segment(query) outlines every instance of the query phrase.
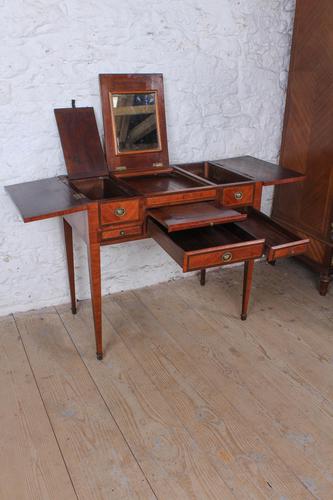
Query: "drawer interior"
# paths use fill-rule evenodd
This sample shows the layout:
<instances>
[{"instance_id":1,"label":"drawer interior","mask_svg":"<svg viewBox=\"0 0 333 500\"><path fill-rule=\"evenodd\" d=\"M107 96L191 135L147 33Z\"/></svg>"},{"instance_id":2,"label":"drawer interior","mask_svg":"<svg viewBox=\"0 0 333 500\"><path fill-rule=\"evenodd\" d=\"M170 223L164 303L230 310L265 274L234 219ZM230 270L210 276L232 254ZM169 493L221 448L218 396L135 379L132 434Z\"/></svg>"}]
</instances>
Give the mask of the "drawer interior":
<instances>
[{"instance_id":1,"label":"drawer interior","mask_svg":"<svg viewBox=\"0 0 333 500\"><path fill-rule=\"evenodd\" d=\"M179 168L185 171L207 180L215 184L231 184L236 183L249 182L249 178L243 176L234 172L226 170L222 167L209 162L199 162L195 163L184 164L178 165Z\"/></svg>"},{"instance_id":2,"label":"drawer interior","mask_svg":"<svg viewBox=\"0 0 333 500\"><path fill-rule=\"evenodd\" d=\"M172 238L184 251L189 252L199 250L240 243L251 240L256 240L257 238L250 236L245 232L233 224L224 224L213 227L207 227L183 231L173 233Z\"/></svg>"},{"instance_id":3,"label":"drawer interior","mask_svg":"<svg viewBox=\"0 0 333 500\"><path fill-rule=\"evenodd\" d=\"M238 226L238 227L254 237L266 239L265 240L266 253L269 260L274 260L280 258L301 254L305 252L309 243L309 239L302 239L282 227L264 214L254 209L250 209L248 212L248 218L244 221L234 223Z\"/></svg>"},{"instance_id":4,"label":"drawer interior","mask_svg":"<svg viewBox=\"0 0 333 500\"><path fill-rule=\"evenodd\" d=\"M119 183L108 177L97 177L86 179L72 180L70 184L76 191L83 194L88 198L92 200L110 199L114 199L134 196L136 194Z\"/></svg>"},{"instance_id":5,"label":"drawer interior","mask_svg":"<svg viewBox=\"0 0 333 500\"><path fill-rule=\"evenodd\" d=\"M197 179L188 177L177 172L173 172L169 173L165 173L145 176L128 177L123 181L140 194L146 194L165 193L174 192L206 186L206 184Z\"/></svg>"},{"instance_id":6,"label":"drawer interior","mask_svg":"<svg viewBox=\"0 0 333 500\"><path fill-rule=\"evenodd\" d=\"M224 224L236 221L242 221L248 216L232 209L229 209L216 206L213 202L203 202L201 203L191 203L184 205L180 205L168 206L149 210L148 215L154 219L167 229L168 232L171 232L200 227L211 226L218 224Z\"/></svg>"},{"instance_id":7,"label":"drawer interior","mask_svg":"<svg viewBox=\"0 0 333 500\"><path fill-rule=\"evenodd\" d=\"M150 230L154 224L162 232L166 234L168 238L185 252L191 252L199 250L209 249L222 246L238 244L244 242L257 240L257 238L251 235L233 223L217 225L213 227L204 227L179 231L168 233L166 228L154 220L153 224L150 220Z\"/></svg>"}]
</instances>

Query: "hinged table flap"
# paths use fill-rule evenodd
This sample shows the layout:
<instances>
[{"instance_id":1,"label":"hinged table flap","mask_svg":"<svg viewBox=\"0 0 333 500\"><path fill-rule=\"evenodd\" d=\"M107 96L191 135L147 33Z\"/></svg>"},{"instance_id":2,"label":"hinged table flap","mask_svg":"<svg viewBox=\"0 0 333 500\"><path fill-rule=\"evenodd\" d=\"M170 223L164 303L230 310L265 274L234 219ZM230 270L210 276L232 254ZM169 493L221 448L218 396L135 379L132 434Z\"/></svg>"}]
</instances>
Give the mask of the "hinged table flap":
<instances>
[{"instance_id":1,"label":"hinged table flap","mask_svg":"<svg viewBox=\"0 0 333 500\"><path fill-rule=\"evenodd\" d=\"M18 209L24 221L27 222L60 216L66 214L84 210L93 202L71 189L65 178L56 177L33 181L7 186L5 188Z\"/></svg>"},{"instance_id":2,"label":"hinged table flap","mask_svg":"<svg viewBox=\"0 0 333 500\"><path fill-rule=\"evenodd\" d=\"M292 170L284 168L282 166L270 163L251 156L244 156L242 157L238 157L214 161L213 163L221 166L228 170L244 176L255 182L260 182L264 185L276 185L304 181L304 175Z\"/></svg>"}]
</instances>

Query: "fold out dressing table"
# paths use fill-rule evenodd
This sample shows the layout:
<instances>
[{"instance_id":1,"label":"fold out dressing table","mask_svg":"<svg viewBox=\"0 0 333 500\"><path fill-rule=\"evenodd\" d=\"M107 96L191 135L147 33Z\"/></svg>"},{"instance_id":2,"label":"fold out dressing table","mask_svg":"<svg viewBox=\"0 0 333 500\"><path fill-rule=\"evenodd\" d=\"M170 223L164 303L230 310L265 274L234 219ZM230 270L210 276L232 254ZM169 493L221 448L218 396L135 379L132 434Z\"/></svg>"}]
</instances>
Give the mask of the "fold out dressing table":
<instances>
[{"instance_id":1,"label":"fold out dressing table","mask_svg":"<svg viewBox=\"0 0 333 500\"><path fill-rule=\"evenodd\" d=\"M272 264L278 259L304 253L309 243L284 229L260 211L262 186L299 182L304 179L303 175L248 156L238 158L173 165L169 164L162 74L101 74L100 80L105 142L105 154L100 140L93 108L73 108L56 109L55 113L68 175L8 186L6 188L25 222L61 216L63 220L68 267L72 312L76 313L73 243L72 229L87 243L97 358L103 358L102 333L100 249L102 245L118 244L149 237L154 239L182 268L184 272L201 270L201 285L205 284L205 269L244 261L244 279L241 319L246 320L255 258L265 255Z\"/></svg>"}]
</instances>

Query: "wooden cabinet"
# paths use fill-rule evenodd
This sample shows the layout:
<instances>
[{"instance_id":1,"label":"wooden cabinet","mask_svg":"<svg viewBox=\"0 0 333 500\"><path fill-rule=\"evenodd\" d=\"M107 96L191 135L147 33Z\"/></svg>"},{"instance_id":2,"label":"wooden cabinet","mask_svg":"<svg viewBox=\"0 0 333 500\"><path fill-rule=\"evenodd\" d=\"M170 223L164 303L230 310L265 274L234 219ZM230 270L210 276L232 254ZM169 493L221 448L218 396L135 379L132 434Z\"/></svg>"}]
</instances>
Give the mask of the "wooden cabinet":
<instances>
[{"instance_id":1,"label":"wooden cabinet","mask_svg":"<svg viewBox=\"0 0 333 500\"><path fill-rule=\"evenodd\" d=\"M280 162L283 166L294 170L306 176L304 183L283 185L276 187L274 199L272 217L285 227L295 232L301 237L308 237L311 243L302 259L315 270L320 273L320 294L326 295L333 267L333 102L333 0L322 0L318 3L311 0L298 0L297 3L288 88Z\"/></svg>"}]
</instances>

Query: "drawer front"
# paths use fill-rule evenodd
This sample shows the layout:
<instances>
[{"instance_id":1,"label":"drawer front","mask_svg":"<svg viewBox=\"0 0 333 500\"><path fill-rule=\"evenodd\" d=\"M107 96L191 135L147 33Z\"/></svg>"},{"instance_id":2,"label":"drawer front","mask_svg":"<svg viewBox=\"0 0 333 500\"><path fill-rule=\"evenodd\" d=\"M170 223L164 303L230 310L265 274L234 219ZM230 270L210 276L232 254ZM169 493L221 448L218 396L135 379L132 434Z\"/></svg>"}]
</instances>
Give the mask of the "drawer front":
<instances>
[{"instance_id":1,"label":"drawer front","mask_svg":"<svg viewBox=\"0 0 333 500\"><path fill-rule=\"evenodd\" d=\"M102 240L129 238L128 237L136 236L140 236L142 233L142 227L141 225L138 225L134 226L120 227L116 229L107 230L102 232L101 237Z\"/></svg>"},{"instance_id":2,"label":"drawer front","mask_svg":"<svg viewBox=\"0 0 333 500\"><path fill-rule=\"evenodd\" d=\"M199 253L194 255L187 255L186 270L191 271L206 268L219 266L262 257L264 250L264 242L259 240L259 241L244 242L244 243L232 246L227 246L215 251L208 251Z\"/></svg>"},{"instance_id":3,"label":"drawer front","mask_svg":"<svg viewBox=\"0 0 333 500\"><path fill-rule=\"evenodd\" d=\"M104 225L112 223L121 223L125 222L136 221L140 219L140 200L126 200L124 201L115 201L107 203L103 203L100 205L101 215L101 224Z\"/></svg>"},{"instance_id":4,"label":"drawer front","mask_svg":"<svg viewBox=\"0 0 333 500\"><path fill-rule=\"evenodd\" d=\"M289 244L273 247L268 247L267 252L267 260L270 262L281 258L292 257L303 254L306 252L309 245L308 242L303 240L298 242L296 241Z\"/></svg>"},{"instance_id":5,"label":"drawer front","mask_svg":"<svg viewBox=\"0 0 333 500\"><path fill-rule=\"evenodd\" d=\"M296 230L284 220L281 220L274 216L274 222L284 227L291 232L295 231L295 239L304 240L304 241L309 240L309 244L307 246L305 250L305 256L309 259L320 264L327 264L327 249L329 244L319 240L314 237L311 237L302 231L297 228Z\"/></svg>"},{"instance_id":6,"label":"drawer front","mask_svg":"<svg viewBox=\"0 0 333 500\"><path fill-rule=\"evenodd\" d=\"M222 192L222 199L221 201L223 206L244 206L253 204L254 190L254 185L250 185L241 185L230 187L224 188Z\"/></svg>"},{"instance_id":7,"label":"drawer front","mask_svg":"<svg viewBox=\"0 0 333 500\"><path fill-rule=\"evenodd\" d=\"M152 197L147 197L146 201L146 205L148 208L151 207L163 206L168 205L182 203L189 201L199 201L214 200L216 197L216 189L211 189L207 190L201 190L189 192L169 194L165 195L160 195Z\"/></svg>"}]
</instances>

